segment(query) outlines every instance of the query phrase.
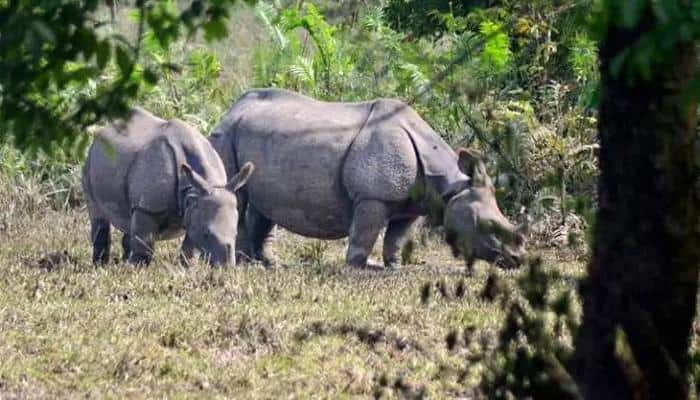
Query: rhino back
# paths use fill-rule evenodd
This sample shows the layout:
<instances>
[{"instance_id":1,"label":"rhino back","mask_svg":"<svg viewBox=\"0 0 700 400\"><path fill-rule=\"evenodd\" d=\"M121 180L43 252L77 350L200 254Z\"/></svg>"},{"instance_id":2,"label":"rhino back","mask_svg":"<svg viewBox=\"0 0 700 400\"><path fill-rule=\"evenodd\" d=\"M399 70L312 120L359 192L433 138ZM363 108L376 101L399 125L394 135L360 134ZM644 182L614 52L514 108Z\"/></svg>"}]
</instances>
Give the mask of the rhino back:
<instances>
[{"instance_id":1,"label":"rhino back","mask_svg":"<svg viewBox=\"0 0 700 400\"><path fill-rule=\"evenodd\" d=\"M213 184L223 185L227 182L223 165L211 145L193 128L178 120L166 121L155 117L142 110L136 110L125 125L110 125L102 131L91 147L84 175L91 211L104 217L120 230L128 232L132 208L137 207L160 215L164 218L163 233L167 236L179 235L179 185L181 181L179 165L186 162Z\"/></svg>"},{"instance_id":2,"label":"rhino back","mask_svg":"<svg viewBox=\"0 0 700 400\"><path fill-rule=\"evenodd\" d=\"M286 91L274 90L262 90L247 93L236 103L227 117L231 125L229 136L233 138L232 146L239 166L248 161L255 163L256 170L246 187L250 203L264 215L289 230L307 236L323 238L338 238L346 235L350 224L352 204L342 183L342 166L349 147L358 132L366 121L371 103L358 103L346 104L321 102Z\"/></svg>"},{"instance_id":3,"label":"rhino back","mask_svg":"<svg viewBox=\"0 0 700 400\"><path fill-rule=\"evenodd\" d=\"M91 214L108 220L119 229L123 231L128 230L131 208L128 189L128 178L131 167L140 151L150 145L153 141L158 139L159 128L165 121L156 117L144 110L136 108L131 114L127 120L114 122L105 127L96 136L89 150L83 173L83 184Z\"/></svg>"},{"instance_id":4,"label":"rhino back","mask_svg":"<svg viewBox=\"0 0 700 400\"><path fill-rule=\"evenodd\" d=\"M353 144L344 169L344 183L354 201L367 198L389 202L404 203L413 200L412 196L421 192L424 183L429 185L435 193L448 197L460 191L469 185L469 178L459 170L456 153L452 149L410 106L397 100L379 99L375 103L370 117Z\"/></svg>"},{"instance_id":5,"label":"rhino back","mask_svg":"<svg viewBox=\"0 0 700 400\"><path fill-rule=\"evenodd\" d=\"M368 119L352 144L343 169L343 183L353 201L358 201L368 199L390 202L402 202L408 200L411 189L415 184L419 175L419 163L411 140L400 122L408 106L403 103L392 100L381 99L374 102Z\"/></svg>"}]
</instances>

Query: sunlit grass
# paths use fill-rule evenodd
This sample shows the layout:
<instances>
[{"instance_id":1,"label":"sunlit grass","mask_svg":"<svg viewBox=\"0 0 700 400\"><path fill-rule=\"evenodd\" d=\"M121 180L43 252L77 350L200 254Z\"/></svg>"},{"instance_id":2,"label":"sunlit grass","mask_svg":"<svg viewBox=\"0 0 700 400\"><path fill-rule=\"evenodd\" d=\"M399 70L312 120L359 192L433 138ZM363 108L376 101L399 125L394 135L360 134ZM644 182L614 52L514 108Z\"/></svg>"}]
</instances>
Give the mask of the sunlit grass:
<instances>
[{"instance_id":1,"label":"sunlit grass","mask_svg":"<svg viewBox=\"0 0 700 400\"><path fill-rule=\"evenodd\" d=\"M0 232L0 355L0 397L75 397L84 395L122 397L204 397L369 396L386 390L407 395L423 392L433 398L470 394L476 378L462 377L456 372L465 362L463 351L448 351L444 341L450 330L467 325L477 326L479 335L493 337L503 314L497 303L485 302L480 296L486 276L493 268L478 263L476 276L468 277L436 237L416 249L416 264L392 271L353 270L342 265L344 242L339 240L321 248L316 242L283 232L275 246L280 266L272 270L250 265L216 270L201 264L185 270L176 263L177 241L159 243L155 262L145 269L117 263L98 268L90 265L87 216L84 211L45 211L38 213L14 215L13 228ZM582 263L553 263L565 276L557 285L570 288L582 271ZM113 236L113 258L120 256L119 235ZM420 292L426 284L432 285L431 295L423 303ZM494 270L510 282L520 273ZM457 296L460 281L465 289Z\"/></svg>"}]
</instances>

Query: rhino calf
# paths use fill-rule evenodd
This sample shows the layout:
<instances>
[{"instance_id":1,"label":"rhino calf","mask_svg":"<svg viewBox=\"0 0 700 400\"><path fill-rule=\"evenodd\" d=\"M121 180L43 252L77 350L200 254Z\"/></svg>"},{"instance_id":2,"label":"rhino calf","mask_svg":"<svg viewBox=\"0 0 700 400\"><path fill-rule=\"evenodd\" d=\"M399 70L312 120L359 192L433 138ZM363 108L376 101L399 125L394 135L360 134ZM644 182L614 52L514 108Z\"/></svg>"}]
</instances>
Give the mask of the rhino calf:
<instances>
[{"instance_id":1,"label":"rhino calf","mask_svg":"<svg viewBox=\"0 0 700 400\"><path fill-rule=\"evenodd\" d=\"M93 263L103 263L109 261L110 247L110 225L125 233L122 240L125 261L132 263L149 263L152 258L155 241L175 238L185 234L181 249L183 258L188 259L200 252L211 264L235 264L235 246L238 216L236 192L247 182L254 168L249 162L228 182L226 172L221 160L209 142L196 129L177 119L167 121L156 117L143 109L135 108L126 121L111 124L102 130L91 145L83 171L82 184L86 197L91 226L91 239L93 247Z\"/></svg>"},{"instance_id":2,"label":"rhino calf","mask_svg":"<svg viewBox=\"0 0 700 400\"><path fill-rule=\"evenodd\" d=\"M248 92L235 102L210 136L210 140L221 156L228 173L236 172L245 161L256 164L256 173L238 197L241 207L247 206L243 225L248 241L239 249L268 264L267 248L272 227L277 224L294 233L316 238L333 239L349 236L346 260L349 265L364 266L381 230L386 227L383 254L385 266L397 265L399 252L414 221L420 216L435 210L444 214L448 241L470 266L476 258L493 261L507 267L517 267L525 256L524 235L502 215L496 202L493 188L480 156L464 148L457 153L448 146L412 108L399 101L384 99L358 103L321 102L286 90L262 89Z\"/></svg>"}]
</instances>

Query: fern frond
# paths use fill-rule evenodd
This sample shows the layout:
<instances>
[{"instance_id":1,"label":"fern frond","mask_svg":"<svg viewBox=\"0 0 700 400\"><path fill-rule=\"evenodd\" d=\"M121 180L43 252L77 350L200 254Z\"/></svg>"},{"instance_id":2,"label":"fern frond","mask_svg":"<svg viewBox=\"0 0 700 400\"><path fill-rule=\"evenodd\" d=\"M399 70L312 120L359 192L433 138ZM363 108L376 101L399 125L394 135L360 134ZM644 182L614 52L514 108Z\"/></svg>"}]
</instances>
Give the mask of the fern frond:
<instances>
[{"instance_id":1,"label":"fern frond","mask_svg":"<svg viewBox=\"0 0 700 400\"><path fill-rule=\"evenodd\" d=\"M288 44L288 40L278 26L273 22L278 18L278 14L273 4L261 1L255 5L255 13L256 15L270 35L276 42L281 49L285 49Z\"/></svg>"},{"instance_id":2,"label":"fern frond","mask_svg":"<svg viewBox=\"0 0 700 400\"><path fill-rule=\"evenodd\" d=\"M378 32L382 30L385 25L384 18L384 9L381 7L372 7L365 12L362 16L360 22L361 27L366 30L371 31Z\"/></svg>"},{"instance_id":3,"label":"fern frond","mask_svg":"<svg viewBox=\"0 0 700 400\"><path fill-rule=\"evenodd\" d=\"M496 73L501 73L505 72L509 69L512 59L512 53L510 50L510 41L502 25L498 23L489 21L483 21L480 25L480 33L484 40L484 44L481 56L482 64L484 67Z\"/></svg>"},{"instance_id":4,"label":"fern frond","mask_svg":"<svg viewBox=\"0 0 700 400\"><path fill-rule=\"evenodd\" d=\"M410 80L411 86L415 93L420 93L424 92L427 88L429 84L429 80L421 70L419 66L415 64L407 62L405 62L398 65L398 68L406 74L407 74Z\"/></svg>"},{"instance_id":5,"label":"fern frond","mask_svg":"<svg viewBox=\"0 0 700 400\"><path fill-rule=\"evenodd\" d=\"M316 82L316 78L315 71L313 64L313 60L307 57L299 56L296 63L288 66L287 70L289 74L301 83L307 84L315 87Z\"/></svg>"}]
</instances>

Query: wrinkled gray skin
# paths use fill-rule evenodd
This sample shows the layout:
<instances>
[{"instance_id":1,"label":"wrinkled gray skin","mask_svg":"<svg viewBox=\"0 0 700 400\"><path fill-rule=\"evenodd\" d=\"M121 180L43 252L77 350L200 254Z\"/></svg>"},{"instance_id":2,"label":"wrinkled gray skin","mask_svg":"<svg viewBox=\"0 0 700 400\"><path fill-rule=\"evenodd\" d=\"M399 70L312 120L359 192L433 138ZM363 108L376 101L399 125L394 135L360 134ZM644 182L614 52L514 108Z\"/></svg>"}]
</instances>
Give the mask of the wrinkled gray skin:
<instances>
[{"instance_id":1,"label":"wrinkled gray skin","mask_svg":"<svg viewBox=\"0 0 700 400\"><path fill-rule=\"evenodd\" d=\"M382 259L387 266L397 265L399 252L414 221L434 208L443 210L453 249L464 257L469 265L476 259L495 261L506 267L517 267L525 254L523 237L498 209L492 186L481 161L473 152L462 150L459 157L427 124L412 108L398 101L383 99L360 103L336 103L322 102L288 91L273 89L262 89L248 92L235 102L210 136L210 141L219 153L229 174L236 172L239 166L248 161L256 164L256 173L239 196L239 207L247 208L241 232L245 228L247 241L239 244L238 249L268 264L268 239L275 223L300 235L325 239L350 238L345 261L352 266L364 266L381 230L386 227ZM480 176L473 179L462 171L459 164Z\"/></svg>"},{"instance_id":2,"label":"wrinkled gray skin","mask_svg":"<svg viewBox=\"0 0 700 400\"><path fill-rule=\"evenodd\" d=\"M245 165L229 182L221 159L206 139L197 130L177 119L166 121L136 107L127 120L109 125L100 132L91 146L83 171L82 184L86 196L91 225L91 239L93 246L93 262L98 263L108 262L110 252L110 225L114 226L124 233L122 242L125 260L138 264L151 262L155 241L175 238L185 233L185 238L182 244L182 256L185 261L199 253L212 264L235 264L235 246L238 216L236 192L245 184L253 169L251 165Z\"/></svg>"}]
</instances>

